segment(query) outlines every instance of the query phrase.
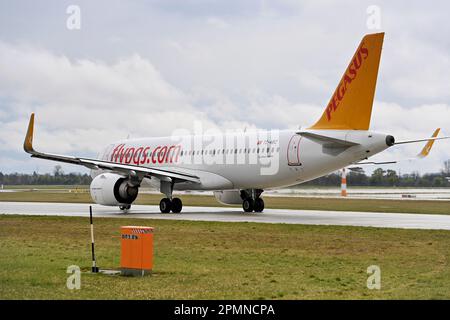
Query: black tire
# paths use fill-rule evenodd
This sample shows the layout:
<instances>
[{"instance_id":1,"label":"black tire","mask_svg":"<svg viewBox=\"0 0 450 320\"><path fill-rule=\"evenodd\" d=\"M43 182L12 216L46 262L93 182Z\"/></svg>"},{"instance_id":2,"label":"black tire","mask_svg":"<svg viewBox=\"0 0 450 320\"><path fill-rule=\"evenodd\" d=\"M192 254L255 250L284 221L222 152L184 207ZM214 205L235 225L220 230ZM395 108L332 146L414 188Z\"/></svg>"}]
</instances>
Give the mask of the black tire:
<instances>
[{"instance_id":1,"label":"black tire","mask_svg":"<svg viewBox=\"0 0 450 320\"><path fill-rule=\"evenodd\" d=\"M245 199L243 202L243 208L244 212L252 212L254 207L254 203L253 199Z\"/></svg>"},{"instance_id":2,"label":"black tire","mask_svg":"<svg viewBox=\"0 0 450 320\"><path fill-rule=\"evenodd\" d=\"M161 213L169 213L171 211L172 205L171 200L167 198L163 198L160 202L160 209Z\"/></svg>"},{"instance_id":3,"label":"black tire","mask_svg":"<svg viewBox=\"0 0 450 320\"><path fill-rule=\"evenodd\" d=\"M254 211L257 212L263 212L264 208L264 202L262 198L257 198L255 201L254 207Z\"/></svg>"},{"instance_id":4,"label":"black tire","mask_svg":"<svg viewBox=\"0 0 450 320\"><path fill-rule=\"evenodd\" d=\"M172 201L172 207L171 209L173 213L180 213L182 210L182 203L181 199L177 198L173 198Z\"/></svg>"}]
</instances>

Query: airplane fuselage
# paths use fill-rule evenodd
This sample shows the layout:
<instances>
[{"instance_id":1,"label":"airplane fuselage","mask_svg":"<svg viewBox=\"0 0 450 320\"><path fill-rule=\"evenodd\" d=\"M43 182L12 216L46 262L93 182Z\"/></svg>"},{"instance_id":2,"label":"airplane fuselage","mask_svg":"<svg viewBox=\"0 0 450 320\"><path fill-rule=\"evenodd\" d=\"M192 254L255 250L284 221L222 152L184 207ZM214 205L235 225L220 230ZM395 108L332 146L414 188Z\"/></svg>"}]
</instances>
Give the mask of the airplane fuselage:
<instances>
[{"instance_id":1,"label":"airplane fuselage","mask_svg":"<svg viewBox=\"0 0 450 320\"><path fill-rule=\"evenodd\" d=\"M274 188L299 184L327 174L380 152L389 147L386 142L387 135L357 130L335 130L327 132L328 136L355 143L352 147L341 147L303 137L293 130L277 131L240 132L221 135L198 135L145 138L119 141L106 147L100 156L102 160L154 168L160 167L194 174L200 178L201 184L179 183L174 185L174 190L218 190L255 188L260 189ZM98 175L102 170L93 170L93 176Z\"/></svg>"}]
</instances>

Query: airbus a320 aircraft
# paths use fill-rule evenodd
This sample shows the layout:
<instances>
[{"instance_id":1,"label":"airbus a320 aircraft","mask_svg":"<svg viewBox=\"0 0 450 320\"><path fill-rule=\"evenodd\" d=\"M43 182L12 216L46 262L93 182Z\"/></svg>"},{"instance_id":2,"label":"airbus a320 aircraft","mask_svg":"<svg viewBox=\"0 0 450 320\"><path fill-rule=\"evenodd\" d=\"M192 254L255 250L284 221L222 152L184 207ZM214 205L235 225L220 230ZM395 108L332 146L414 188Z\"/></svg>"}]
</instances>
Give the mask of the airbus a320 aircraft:
<instances>
[{"instance_id":1,"label":"airbus a320 aircraft","mask_svg":"<svg viewBox=\"0 0 450 320\"><path fill-rule=\"evenodd\" d=\"M173 196L173 190L213 190L217 201L227 204L242 204L244 212L263 212L264 202L261 196L264 189L295 185L330 173L347 166L360 163L372 156L398 144L429 141L423 152L427 154L434 140L450 137L436 137L437 133L431 138L397 142L392 135L372 132L369 128L384 33L365 35L358 47L322 115L316 123L306 129L273 131L239 132L206 136L193 135L135 139L119 141L106 147L97 159L93 159L38 152L33 149L34 114L31 115L23 149L33 157L85 166L91 169L93 180L90 187L91 197L96 203L109 206L118 206L122 210L129 210L141 186L147 184L157 187L165 196L160 202L160 210L164 213L179 213L182 209L182 200Z\"/></svg>"}]
</instances>

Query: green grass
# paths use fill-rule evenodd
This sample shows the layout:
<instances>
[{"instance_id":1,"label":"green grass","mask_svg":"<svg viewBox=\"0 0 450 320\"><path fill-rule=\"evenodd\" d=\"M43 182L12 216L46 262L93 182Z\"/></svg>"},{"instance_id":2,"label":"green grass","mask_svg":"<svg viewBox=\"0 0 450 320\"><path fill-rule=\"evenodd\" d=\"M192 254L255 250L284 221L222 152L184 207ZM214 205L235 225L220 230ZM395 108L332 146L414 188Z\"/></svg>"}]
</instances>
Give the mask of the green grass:
<instances>
[{"instance_id":1,"label":"green grass","mask_svg":"<svg viewBox=\"0 0 450 320\"><path fill-rule=\"evenodd\" d=\"M266 208L287 209L322 210L351 211L382 212L409 213L438 214L450 214L450 201L408 200L357 199L321 198L292 197L264 197ZM0 193L0 201L26 201L49 202L59 202L92 203L90 195L87 190L82 189L78 192L62 192L40 191L18 192L10 192ZM222 206L213 196L203 195L182 195L181 197L184 206ZM160 194L140 194L134 204L144 204L157 205L162 197Z\"/></svg>"},{"instance_id":2,"label":"green grass","mask_svg":"<svg viewBox=\"0 0 450 320\"><path fill-rule=\"evenodd\" d=\"M83 189L87 190L89 189L89 185L42 185L6 185L5 184L4 189L10 190L23 189L29 190L50 189Z\"/></svg>"},{"instance_id":3,"label":"green grass","mask_svg":"<svg viewBox=\"0 0 450 320\"><path fill-rule=\"evenodd\" d=\"M0 217L0 299L229 299L450 299L450 232L444 231L409 230L349 227L177 221L110 218L95 219L96 245L98 262L101 268L118 268L120 256L119 229L121 225L149 225L155 227L155 256L154 275L141 278L134 278L91 274L89 223L87 218L19 216L4 216ZM66 267L74 264L81 267L81 290L67 290L66 285ZM381 269L381 290L368 290L366 268L371 265L378 265Z\"/></svg>"}]
</instances>

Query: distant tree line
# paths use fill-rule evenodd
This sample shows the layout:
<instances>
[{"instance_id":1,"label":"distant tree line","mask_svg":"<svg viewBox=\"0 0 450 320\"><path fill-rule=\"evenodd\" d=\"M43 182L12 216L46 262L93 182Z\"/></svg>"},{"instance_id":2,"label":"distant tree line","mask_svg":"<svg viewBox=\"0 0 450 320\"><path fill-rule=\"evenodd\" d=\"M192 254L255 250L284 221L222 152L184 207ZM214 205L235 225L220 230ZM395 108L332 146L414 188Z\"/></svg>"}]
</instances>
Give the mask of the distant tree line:
<instances>
[{"instance_id":1,"label":"distant tree line","mask_svg":"<svg viewBox=\"0 0 450 320\"><path fill-rule=\"evenodd\" d=\"M89 185L92 180L89 174L72 173L66 174L62 171L61 166L57 165L54 169L52 174L47 173L45 174L39 174L35 172L31 174L13 173L8 174L4 174L0 171L0 184L3 185Z\"/></svg>"},{"instance_id":2,"label":"distant tree line","mask_svg":"<svg viewBox=\"0 0 450 320\"><path fill-rule=\"evenodd\" d=\"M450 176L450 159L444 163L444 169L439 173L429 173L421 175L417 172L408 174L403 174L399 176L396 171L388 169L377 168L371 175L367 175L361 170L349 170L347 174L347 185L352 186L409 187L450 187L450 181L446 178ZM32 174L22 174L18 173L4 174L0 171L0 184L7 185L89 185L92 180L89 174L72 173L66 174L62 171L61 166L57 165L54 169L52 174L39 174L35 172ZM341 182L341 172L336 172L302 184L310 186L339 186Z\"/></svg>"},{"instance_id":3,"label":"distant tree line","mask_svg":"<svg viewBox=\"0 0 450 320\"><path fill-rule=\"evenodd\" d=\"M396 171L388 169L388 171L378 167L370 176L359 170L347 172L347 186L354 186L389 187L450 187L450 183L448 179L449 175L443 171L439 173L428 173L421 175L417 172L408 174L403 174L399 176ZM337 172L305 183L302 185L317 186L339 186L341 182L341 173Z\"/></svg>"}]
</instances>

